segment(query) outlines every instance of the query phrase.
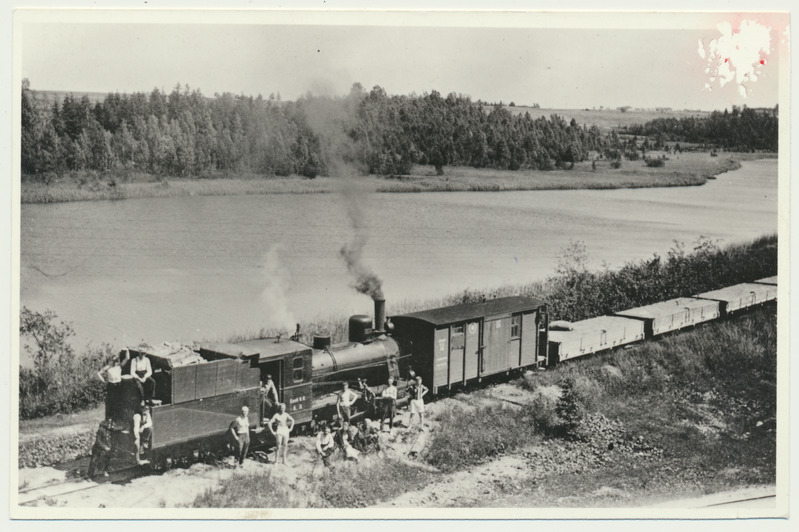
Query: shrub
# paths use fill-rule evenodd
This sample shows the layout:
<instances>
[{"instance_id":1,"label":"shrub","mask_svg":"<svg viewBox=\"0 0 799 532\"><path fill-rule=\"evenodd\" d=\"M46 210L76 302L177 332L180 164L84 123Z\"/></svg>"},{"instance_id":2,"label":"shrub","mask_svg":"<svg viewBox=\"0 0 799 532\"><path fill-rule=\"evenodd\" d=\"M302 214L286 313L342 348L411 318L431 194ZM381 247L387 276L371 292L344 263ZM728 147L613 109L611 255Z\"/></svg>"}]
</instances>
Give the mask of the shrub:
<instances>
[{"instance_id":1,"label":"shrub","mask_svg":"<svg viewBox=\"0 0 799 532\"><path fill-rule=\"evenodd\" d=\"M611 161L610 166L614 169L619 169L622 165L622 163L620 159L616 159L616 160Z\"/></svg>"},{"instance_id":2,"label":"shrub","mask_svg":"<svg viewBox=\"0 0 799 532\"><path fill-rule=\"evenodd\" d=\"M562 391L560 387L553 385L547 386L539 386L534 390L530 404L531 415L535 425L536 430L544 434L554 434L559 426L560 422L557 412L557 407Z\"/></svg>"},{"instance_id":3,"label":"shrub","mask_svg":"<svg viewBox=\"0 0 799 532\"><path fill-rule=\"evenodd\" d=\"M556 412L560 421L559 427L564 436L575 439L579 439L579 429L585 416L585 408L577 390L574 377L566 377L560 383L562 392L556 406Z\"/></svg>"},{"instance_id":4,"label":"shrub","mask_svg":"<svg viewBox=\"0 0 799 532\"><path fill-rule=\"evenodd\" d=\"M772 235L757 239L749 243L732 245L722 249L715 241L705 238L697 239L691 253L686 252L684 244L676 243L665 259L657 255L649 259L627 263L620 270L592 272L587 269L588 252L580 243L572 243L561 252L562 257L556 275L548 280L544 287L532 295L548 301L551 318L576 321L673 298L686 296L772 275L777 272L777 237Z\"/></svg>"},{"instance_id":5,"label":"shrub","mask_svg":"<svg viewBox=\"0 0 799 532\"><path fill-rule=\"evenodd\" d=\"M18 466L31 468L48 466L90 455L95 438L95 431L91 430L86 432L78 434L53 435L49 434L45 437L35 439L19 443Z\"/></svg>"},{"instance_id":6,"label":"shrub","mask_svg":"<svg viewBox=\"0 0 799 532\"><path fill-rule=\"evenodd\" d=\"M56 323L57 316L53 311L36 312L23 307L21 311L20 327L21 343L26 352L31 356L33 368L20 367L19 384L20 418L27 419L60 413L69 413L99 404L103 400L105 389L96 374L111 355L111 346L105 345L95 348L89 347L84 353L76 354L68 340L75 334L70 324L62 322Z\"/></svg>"}]
</instances>

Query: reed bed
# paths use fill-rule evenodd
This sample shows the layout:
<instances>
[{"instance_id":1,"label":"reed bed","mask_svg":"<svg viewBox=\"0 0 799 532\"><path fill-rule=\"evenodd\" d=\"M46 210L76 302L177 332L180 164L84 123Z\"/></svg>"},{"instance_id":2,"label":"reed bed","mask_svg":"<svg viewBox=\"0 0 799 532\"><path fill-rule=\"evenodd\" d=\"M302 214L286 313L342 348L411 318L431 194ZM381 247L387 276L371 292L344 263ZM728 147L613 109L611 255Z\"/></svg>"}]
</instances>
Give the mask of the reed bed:
<instances>
[{"instance_id":1,"label":"reed bed","mask_svg":"<svg viewBox=\"0 0 799 532\"><path fill-rule=\"evenodd\" d=\"M437 176L433 167L417 166L409 176L364 176L356 179L367 190L383 193L398 193L468 191L473 192L591 189L641 188L703 185L708 177L741 167L739 161L767 156L763 154L728 154L722 157L710 157L708 153L687 153L671 155L664 168L650 168L642 161L623 161L620 169L612 169L608 161L597 161L595 171L589 161L576 164L573 170L555 170L551 171L478 169L469 167L447 167L444 176ZM21 203L51 203L81 201L94 201L191 196L297 194L335 193L340 189L340 179L321 177L310 179L297 176L283 177L247 176L243 177L181 178L154 180L152 176L138 175L131 179L117 179L112 176L93 176L89 181L64 178L48 184L26 181L21 184Z\"/></svg>"}]
</instances>

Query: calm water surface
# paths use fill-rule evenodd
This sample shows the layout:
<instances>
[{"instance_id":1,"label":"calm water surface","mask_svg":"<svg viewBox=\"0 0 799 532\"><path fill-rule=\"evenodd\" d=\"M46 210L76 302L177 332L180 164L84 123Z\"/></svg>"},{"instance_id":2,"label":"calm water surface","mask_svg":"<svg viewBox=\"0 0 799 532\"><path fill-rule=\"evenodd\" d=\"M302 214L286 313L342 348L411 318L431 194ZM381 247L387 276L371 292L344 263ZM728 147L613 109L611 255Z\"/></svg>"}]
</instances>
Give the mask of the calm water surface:
<instances>
[{"instance_id":1,"label":"calm water surface","mask_svg":"<svg viewBox=\"0 0 799 532\"><path fill-rule=\"evenodd\" d=\"M145 341L225 339L230 335L327 315L371 311L371 300L353 291L338 249L353 236L342 198L334 194L191 197L21 206L21 303L36 310L51 309L75 326L78 347L84 341L122 343ZM363 209L369 231L363 259L382 277L390 315L392 302L441 296L471 288L483 288L542 279L553 273L559 253L570 240L585 241L594 267L606 262L613 266L667 251L676 239L689 245L702 235L730 243L777 231L777 160L753 161L700 187L597 191L545 191L488 193L375 194L363 197Z\"/></svg>"}]
</instances>

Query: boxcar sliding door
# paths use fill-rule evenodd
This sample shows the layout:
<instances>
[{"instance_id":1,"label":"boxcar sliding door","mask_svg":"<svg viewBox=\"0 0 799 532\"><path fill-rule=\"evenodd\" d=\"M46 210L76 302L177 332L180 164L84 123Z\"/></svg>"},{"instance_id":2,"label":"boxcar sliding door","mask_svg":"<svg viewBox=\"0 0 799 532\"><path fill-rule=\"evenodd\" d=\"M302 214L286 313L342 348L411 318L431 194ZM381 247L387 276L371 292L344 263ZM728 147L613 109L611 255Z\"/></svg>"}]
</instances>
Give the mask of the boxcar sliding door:
<instances>
[{"instance_id":1,"label":"boxcar sliding door","mask_svg":"<svg viewBox=\"0 0 799 532\"><path fill-rule=\"evenodd\" d=\"M485 318L484 325L484 334L483 339L485 347L482 356L482 375L489 375L510 369L509 359L511 324L511 317L508 315L494 316Z\"/></svg>"},{"instance_id":2,"label":"boxcar sliding door","mask_svg":"<svg viewBox=\"0 0 799 532\"><path fill-rule=\"evenodd\" d=\"M450 349L449 372L449 384L452 385L462 382L464 378L463 369L464 371L464 352L465 342L464 325L452 325L450 328Z\"/></svg>"},{"instance_id":3,"label":"boxcar sliding door","mask_svg":"<svg viewBox=\"0 0 799 532\"><path fill-rule=\"evenodd\" d=\"M480 356L479 347L479 324L476 322L470 322L465 324L464 328L465 342L464 350L465 354L464 363L464 376L465 380L474 379L478 377L478 365Z\"/></svg>"}]
</instances>

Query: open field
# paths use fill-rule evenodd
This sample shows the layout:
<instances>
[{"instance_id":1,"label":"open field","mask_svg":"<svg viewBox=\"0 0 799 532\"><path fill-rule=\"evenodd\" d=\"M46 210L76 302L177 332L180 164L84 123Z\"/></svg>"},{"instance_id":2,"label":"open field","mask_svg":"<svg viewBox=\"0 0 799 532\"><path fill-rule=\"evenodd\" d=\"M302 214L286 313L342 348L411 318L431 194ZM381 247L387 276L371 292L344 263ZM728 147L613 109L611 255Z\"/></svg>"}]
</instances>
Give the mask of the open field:
<instances>
[{"instance_id":1,"label":"open field","mask_svg":"<svg viewBox=\"0 0 799 532\"><path fill-rule=\"evenodd\" d=\"M518 105L511 107L506 105L505 108L514 115L529 113L532 118L544 117L548 119L554 113L568 122L573 119L579 124L589 127L595 125L604 131L610 131L611 129L645 123L658 118L680 118L692 116L703 118L710 115L708 111L688 110L658 111L654 110L629 110L623 113L617 109L540 109ZM485 106L487 111L494 106Z\"/></svg>"},{"instance_id":2,"label":"open field","mask_svg":"<svg viewBox=\"0 0 799 532\"><path fill-rule=\"evenodd\" d=\"M597 161L597 169L593 171L591 162L578 163L573 170L540 171L530 170L511 171L460 167L446 167L444 176L436 176L433 167L417 166L410 175L389 177L369 176L357 179L365 188L378 192L420 192L597 189L681 186L692 186L704 184L707 178L740 167L740 161L768 157L768 154L753 154L723 153L716 157L700 152L671 155L663 168L648 168L643 161L623 161L620 169L611 169L608 161ZM67 177L49 184L29 182L21 183L21 203L46 203L80 201L115 200L154 197L327 193L338 191L341 183L336 178L266 177L253 176L212 179L196 179L178 178L152 182L148 176L138 176L130 182L101 177L82 184ZM654 157L660 154L651 152Z\"/></svg>"}]
</instances>

